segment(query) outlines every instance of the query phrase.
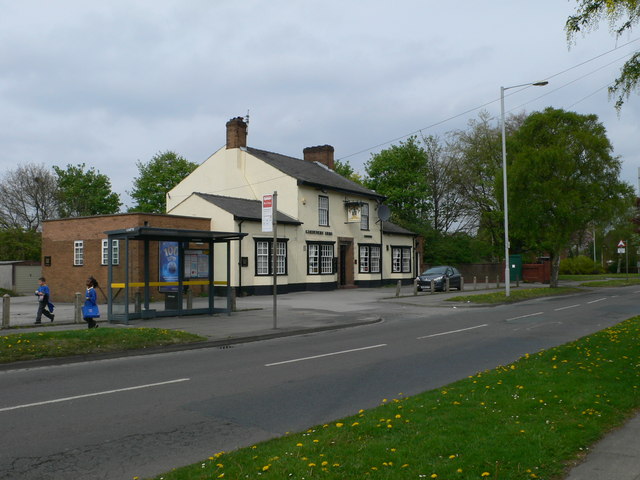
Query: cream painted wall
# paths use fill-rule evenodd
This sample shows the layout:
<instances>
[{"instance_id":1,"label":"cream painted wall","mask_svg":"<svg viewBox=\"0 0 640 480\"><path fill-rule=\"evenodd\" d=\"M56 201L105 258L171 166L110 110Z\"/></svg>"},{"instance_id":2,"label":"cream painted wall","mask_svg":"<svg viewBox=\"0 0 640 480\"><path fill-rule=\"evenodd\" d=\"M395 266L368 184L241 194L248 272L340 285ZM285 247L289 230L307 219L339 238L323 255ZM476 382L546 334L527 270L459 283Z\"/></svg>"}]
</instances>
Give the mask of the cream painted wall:
<instances>
[{"instance_id":1,"label":"cream painted wall","mask_svg":"<svg viewBox=\"0 0 640 480\"><path fill-rule=\"evenodd\" d=\"M174 214L177 206L195 192L255 200L261 200L263 195L278 191L278 210L297 219L297 184L296 180L258 159L241 148L227 149L223 147L211 156L167 194L167 213Z\"/></svg>"},{"instance_id":2,"label":"cream painted wall","mask_svg":"<svg viewBox=\"0 0 640 480\"><path fill-rule=\"evenodd\" d=\"M287 275L278 277L279 284L301 284L337 282L339 274L323 275L307 275L307 242L331 242L334 246L334 258L339 256L339 239L352 239L355 263L347 268L353 268L355 281L376 281L381 279L381 273L367 274L358 273L358 253L360 244L380 244L380 233L376 210L378 205L373 199L331 191L323 192L318 189L298 184L296 180L249 154L243 149L230 149L222 148L210 157L167 195L167 213L179 215L187 215L212 218L211 229L217 231L241 232L249 234L240 242L231 242L231 285L236 286L268 286L272 284L272 276L256 276L256 239L272 239L274 234L261 232L261 222L246 221L240 226L230 213L192 194L198 192L256 200L261 200L264 194L278 192L278 210L302 222L301 226L282 224L278 225L278 238L287 240ZM386 246L413 246L413 236L385 234L381 251L384 279L405 279L415 276L415 272L391 274L391 247L387 251ZM369 230L361 230L361 223L346 223L347 215L345 200L369 203ZM226 280L226 245L219 245L214 248L214 277L217 281ZM319 226L318 200L319 194L329 197L329 226ZM247 257L248 267L239 267L240 257Z\"/></svg>"}]
</instances>

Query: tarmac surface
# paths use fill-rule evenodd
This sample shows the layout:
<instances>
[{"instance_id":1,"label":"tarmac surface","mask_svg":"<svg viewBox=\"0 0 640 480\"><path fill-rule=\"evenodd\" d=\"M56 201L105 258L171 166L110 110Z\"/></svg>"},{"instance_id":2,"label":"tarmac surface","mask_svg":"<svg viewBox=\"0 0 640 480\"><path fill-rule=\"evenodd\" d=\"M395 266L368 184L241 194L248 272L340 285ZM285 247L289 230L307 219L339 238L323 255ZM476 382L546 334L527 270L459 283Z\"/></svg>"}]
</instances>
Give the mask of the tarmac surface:
<instances>
[{"instance_id":1,"label":"tarmac surface","mask_svg":"<svg viewBox=\"0 0 640 480\"><path fill-rule=\"evenodd\" d=\"M171 349L201 348L262 340L290 335L308 334L316 331L341 329L380 321L384 316L420 308L422 313L437 312L444 308L455 308L451 303L445 301L448 297L461 295L457 292L413 295L412 287L404 287L396 298L396 288L370 288L348 289L325 292L308 292L290 293L278 296L275 317L272 296L256 296L237 298L236 311L229 314L203 315L168 317L131 321L128 325L110 324L102 318L99 325L125 328L146 327L182 330L200 335L209 340L193 345L171 347ZM611 432L592 447L582 461L570 470L564 480L640 480L640 414ZM74 304L55 304L55 322L50 322L44 316L42 326L34 326L37 303L34 297L11 297L10 310L10 328L1 330L2 335L27 332L48 331L88 328L84 322L74 323ZM487 293L479 286L477 290L466 288L464 294ZM42 364L44 362L23 362L20 368ZM61 359L54 362L85 361L81 359ZM224 305L224 299L215 298L216 306ZM123 355L139 355L141 352L130 352ZM10 366L1 366L3 370L14 368ZM106 311L106 305L101 305L102 309Z\"/></svg>"}]
</instances>

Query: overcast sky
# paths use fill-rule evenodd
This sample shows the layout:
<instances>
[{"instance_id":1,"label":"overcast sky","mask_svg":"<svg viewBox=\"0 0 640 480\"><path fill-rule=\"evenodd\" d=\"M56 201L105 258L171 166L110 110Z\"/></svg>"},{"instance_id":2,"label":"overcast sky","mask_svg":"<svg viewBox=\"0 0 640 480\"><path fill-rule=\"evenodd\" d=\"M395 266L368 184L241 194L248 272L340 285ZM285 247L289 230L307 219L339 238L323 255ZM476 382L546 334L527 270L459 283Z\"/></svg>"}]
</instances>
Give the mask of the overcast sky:
<instances>
[{"instance_id":1,"label":"overcast sky","mask_svg":"<svg viewBox=\"0 0 640 480\"><path fill-rule=\"evenodd\" d=\"M225 144L225 124L231 117L250 115L248 145L300 158L306 146L333 144L336 158L346 160L358 171L377 152L415 132L444 136L447 132L464 128L482 107L497 118L500 114L500 87L548 79L549 86L507 91L506 110L512 112L541 110L548 106L598 115L623 163L623 179L637 188L640 163L640 96L634 93L618 116L606 90L631 52L640 49L640 29L616 40L604 25L568 48L564 26L567 16L575 11L575 0L508 0L443 2L428 0L309 1L143 0L91 2L84 0L0 0L0 174L26 163L62 166L83 163L107 175L127 206L137 161L148 162L156 153L171 150L198 164Z\"/></svg>"}]
</instances>

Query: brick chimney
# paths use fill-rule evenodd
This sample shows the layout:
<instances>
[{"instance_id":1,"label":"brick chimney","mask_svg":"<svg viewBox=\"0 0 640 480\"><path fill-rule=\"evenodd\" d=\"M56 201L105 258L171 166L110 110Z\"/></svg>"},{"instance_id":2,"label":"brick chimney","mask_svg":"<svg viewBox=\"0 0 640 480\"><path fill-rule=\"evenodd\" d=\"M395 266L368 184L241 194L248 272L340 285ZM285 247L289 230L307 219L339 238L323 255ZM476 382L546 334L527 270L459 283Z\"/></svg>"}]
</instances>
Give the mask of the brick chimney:
<instances>
[{"instance_id":1,"label":"brick chimney","mask_svg":"<svg viewBox=\"0 0 640 480\"><path fill-rule=\"evenodd\" d=\"M247 146L247 125L242 117L234 117L226 123L226 149L238 148Z\"/></svg>"},{"instance_id":2,"label":"brick chimney","mask_svg":"<svg viewBox=\"0 0 640 480\"><path fill-rule=\"evenodd\" d=\"M330 145L324 145L320 146L316 146L304 148L303 153L305 161L314 162L318 162L323 164L332 170L336 169L335 168L334 159L334 148Z\"/></svg>"}]
</instances>

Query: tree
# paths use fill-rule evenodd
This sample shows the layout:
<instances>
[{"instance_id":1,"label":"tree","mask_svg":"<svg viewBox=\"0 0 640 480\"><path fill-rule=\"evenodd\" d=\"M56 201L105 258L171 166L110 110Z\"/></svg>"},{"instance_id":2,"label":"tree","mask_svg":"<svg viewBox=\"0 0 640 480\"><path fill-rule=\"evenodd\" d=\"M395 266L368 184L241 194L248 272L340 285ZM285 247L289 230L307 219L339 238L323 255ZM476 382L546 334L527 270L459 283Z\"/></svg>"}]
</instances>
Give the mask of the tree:
<instances>
[{"instance_id":1,"label":"tree","mask_svg":"<svg viewBox=\"0 0 640 480\"><path fill-rule=\"evenodd\" d=\"M138 203L131 209L135 211L153 213L166 213L166 194L195 169L198 165L187 160L173 152L167 151L156 155L147 163L137 162L139 176L134 179L134 188L130 195Z\"/></svg>"},{"instance_id":2,"label":"tree","mask_svg":"<svg viewBox=\"0 0 640 480\"><path fill-rule=\"evenodd\" d=\"M456 131L450 134L448 150L453 157L454 181L459 193L462 211L461 215L466 219L467 229L472 230L482 240L492 246L493 258L498 259L503 236L503 218L500 197L495 190L495 179L502 171L501 130L498 123L492 124L492 118L488 112L482 111L477 118L470 121L466 130ZM510 115L506 120L506 131L507 137L518 129L526 117L525 113L518 115Z\"/></svg>"},{"instance_id":3,"label":"tree","mask_svg":"<svg viewBox=\"0 0 640 480\"><path fill-rule=\"evenodd\" d=\"M43 221L57 217L57 184L55 176L42 165L26 164L6 173L0 184L0 228L5 229L15 228L35 231L39 229Z\"/></svg>"},{"instance_id":4,"label":"tree","mask_svg":"<svg viewBox=\"0 0 640 480\"><path fill-rule=\"evenodd\" d=\"M41 233L34 230L28 230L14 227L6 229L0 229L0 260L4 261L19 260L23 260L40 261L41 257Z\"/></svg>"},{"instance_id":5,"label":"tree","mask_svg":"<svg viewBox=\"0 0 640 480\"><path fill-rule=\"evenodd\" d=\"M348 161L343 162L340 160L335 160L334 171L340 175L350 180L362 185L363 181L361 175L354 171L354 170Z\"/></svg>"},{"instance_id":6,"label":"tree","mask_svg":"<svg viewBox=\"0 0 640 480\"><path fill-rule=\"evenodd\" d=\"M111 182L107 176L96 171L93 167L85 171L85 164L80 164L76 166L67 165L66 170L56 166L52 167L57 175L59 212L61 218L117 213L121 205L120 196L111 190Z\"/></svg>"},{"instance_id":7,"label":"tree","mask_svg":"<svg viewBox=\"0 0 640 480\"><path fill-rule=\"evenodd\" d=\"M636 0L578 0L579 6L576 14L569 17L565 25L568 41L572 41L578 33L584 33L597 27L602 20L608 20L611 32L618 36L632 29L633 25L640 19L640 3ZM625 62L618 77L609 89L609 94L617 98L615 106L619 111L629 95L640 85L640 51L634 53L630 59Z\"/></svg>"},{"instance_id":8,"label":"tree","mask_svg":"<svg viewBox=\"0 0 640 480\"><path fill-rule=\"evenodd\" d=\"M548 107L545 111L531 114L509 140L508 151L508 184L509 220L513 238L519 239L532 250L550 255L552 260L551 287L557 287L560 255L570 246L572 237L575 233L584 230L593 222L603 221L625 207L633 192L631 186L619 180L621 161L612 155L613 149L604 128L595 115L582 115ZM495 180L497 190L501 190L501 176Z\"/></svg>"},{"instance_id":9,"label":"tree","mask_svg":"<svg viewBox=\"0 0 640 480\"><path fill-rule=\"evenodd\" d=\"M426 175L426 152L419 144L417 138L412 136L406 141L375 154L365 165L367 176L365 182L366 186L387 197L386 202L390 208L393 221L408 226L419 224L425 225L429 223L432 208Z\"/></svg>"},{"instance_id":10,"label":"tree","mask_svg":"<svg viewBox=\"0 0 640 480\"><path fill-rule=\"evenodd\" d=\"M437 136L422 136L422 142L426 159L425 171L427 187L429 192L432 211L432 227L436 232L447 233L456 225L462 214L463 208L463 203L455 182L454 160L445 149Z\"/></svg>"}]
</instances>

